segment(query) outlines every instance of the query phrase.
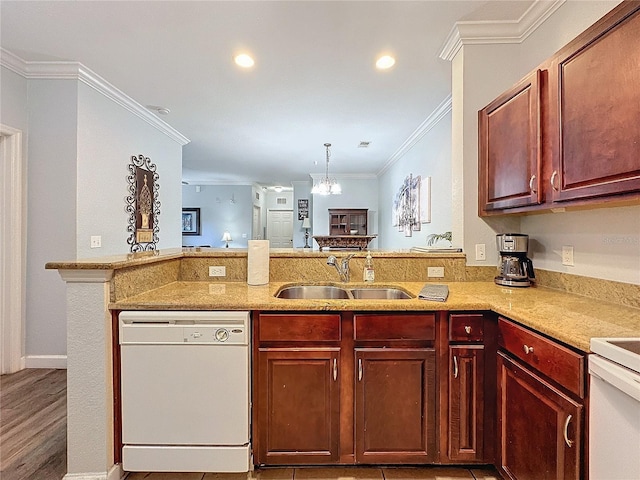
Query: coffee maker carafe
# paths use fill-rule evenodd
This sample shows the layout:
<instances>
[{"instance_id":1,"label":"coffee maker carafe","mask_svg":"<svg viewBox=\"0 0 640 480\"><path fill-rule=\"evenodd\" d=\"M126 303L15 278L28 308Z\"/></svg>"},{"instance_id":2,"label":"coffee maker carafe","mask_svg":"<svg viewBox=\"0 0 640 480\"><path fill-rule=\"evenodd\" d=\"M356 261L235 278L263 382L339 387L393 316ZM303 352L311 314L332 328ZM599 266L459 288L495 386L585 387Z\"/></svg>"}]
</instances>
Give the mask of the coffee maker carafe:
<instances>
[{"instance_id":1,"label":"coffee maker carafe","mask_svg":"<svg viewBox=\"0 0 640 480\"><path fill-rule=\"evenodd\" d=\"M529 287L535 280L535 275L533 269L532 261L527 257L528 247L528 235L509 233L496 235L496 240L497 246L500 256L498 267L498 274L495 278L495 284L513 287Z\"/></svg>"}]
</instances>

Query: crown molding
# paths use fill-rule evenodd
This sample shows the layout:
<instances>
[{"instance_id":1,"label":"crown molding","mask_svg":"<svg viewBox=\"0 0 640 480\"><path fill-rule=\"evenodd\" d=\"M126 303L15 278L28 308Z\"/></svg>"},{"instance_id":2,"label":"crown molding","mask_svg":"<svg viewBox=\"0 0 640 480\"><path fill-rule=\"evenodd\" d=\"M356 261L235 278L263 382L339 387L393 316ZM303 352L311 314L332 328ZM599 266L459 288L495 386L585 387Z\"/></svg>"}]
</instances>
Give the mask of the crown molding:
<instances>
[{"instance_id":1,"label":"crown molding","mask_svg":"<svg viewBox=\"0 0 640 480\"><path fill-rule=\"evenodd\" d=\"M450 93L433 112L429 116L409 137L394 153L383 167L377 172L376 176L380 176L384 173L403 156L414 147L416 143L442 120L452 109L452 97Z\"/></svg>"},{"instance_id":2,"label":"crown molding","mask_svg":"<svg viewBox=\"0 0 640 480\"><path fill-rule=\"evenodd\" d=\"M26 61L4 49L0 48L0 65L27 79L44 79L49 80L54 79L75 80L80 81L143 120L181 145L188 144L190 140L133 99L107 81L102 77L79 62L38 62Z\"/></svg>"},{"instance_id":3,"label":"crown molding","mask_svg":"<svg viewBox=\"0 0 640 480\"><path fill-rule=\"evenodd\" d=\"M440 59L451 61L463 45L470 44L508 44L521 43L527 38L567 0L536 0L522 15L519 19L506 21L460 21L455 24L446 39L439 55Z\"/></svg>"}]
</instances>

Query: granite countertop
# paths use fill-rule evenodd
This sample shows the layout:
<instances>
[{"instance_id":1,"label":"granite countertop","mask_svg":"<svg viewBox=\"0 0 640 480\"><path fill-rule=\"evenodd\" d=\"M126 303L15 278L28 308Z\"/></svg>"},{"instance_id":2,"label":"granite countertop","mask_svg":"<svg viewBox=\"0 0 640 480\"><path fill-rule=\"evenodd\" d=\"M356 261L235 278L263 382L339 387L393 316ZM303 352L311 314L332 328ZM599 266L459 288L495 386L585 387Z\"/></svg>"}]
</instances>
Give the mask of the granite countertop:
<instances>
[{"instance_id":1,"label":"granite countertop","mask_svg":"<svg viewBox=\"0 0 640 480\"><path fill-rule=\"evenodd\" d=\"M214 283L178 281L111 304L109 308L117 310L236 310L291 311L426 311L447 310L454 311L491 310L584 352L589 352L589 342L591 337L640 337L640 309L595 300L546 288L536 287L518 289L501 287L491 282L445 282L449 287L449 296L446 302L435 302L417 299L424 282L400 282L392 284L413 294L417 298L408 300L362 300L344 299L320 300L280 299L273 296L282 287L296 283L272 282L263 286L250 286L243 282ZM363 284L352 282L347 285L352 288ZM375 282L374 287L386 286Z\"/></svg>"}]
</instances>

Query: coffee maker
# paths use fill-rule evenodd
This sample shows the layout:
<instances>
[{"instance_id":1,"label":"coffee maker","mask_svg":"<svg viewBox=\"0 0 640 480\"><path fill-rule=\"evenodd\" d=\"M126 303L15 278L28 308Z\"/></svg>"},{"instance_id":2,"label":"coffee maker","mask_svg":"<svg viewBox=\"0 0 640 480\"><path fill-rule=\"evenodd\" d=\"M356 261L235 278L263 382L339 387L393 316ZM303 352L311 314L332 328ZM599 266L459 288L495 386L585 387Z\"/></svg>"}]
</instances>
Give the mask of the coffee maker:
<instances>
[{"instance_id":1,"label":"coffee maker","mask_svg":"<svg viewBox=\"0 0 640 480\"><path fill-rule=\"evenodd\" d=\"M496 284L513 287L529 287L535 280L532 262L527 256L528 248L528 235L511 233L505 233L496 235L497 250L499 251L500 257L498 268L498 274L494 279Z\"/></svg>"}]
</instances>

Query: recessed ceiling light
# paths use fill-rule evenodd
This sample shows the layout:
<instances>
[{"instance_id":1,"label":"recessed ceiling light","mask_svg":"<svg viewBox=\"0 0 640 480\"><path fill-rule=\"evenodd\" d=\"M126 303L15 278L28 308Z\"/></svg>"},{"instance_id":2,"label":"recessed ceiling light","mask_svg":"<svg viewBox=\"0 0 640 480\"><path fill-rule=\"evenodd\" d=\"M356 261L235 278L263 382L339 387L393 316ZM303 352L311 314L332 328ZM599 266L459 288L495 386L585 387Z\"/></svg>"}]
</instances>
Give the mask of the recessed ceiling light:
<instances>
[{"instance_id":1,"label":"recessed ceiling light","mask_svg":"<svg viewBox=\"0 0 640 480\"><path fill-rule=\"evenodd\" d=\"M382 70L391 68L395 63L395 58L392 57L388 55L384 55L380 57L379 57L377 61L376 62L376 66L377 68Z\"/></svg>"},{"instance_id":2,"label":"recessed ceiling light","mask_svg":"<svg viewBox=\"0 0 640 480\"><path fill-rule=\"evenodd\" d=\"M247 54L240 54L234 57L234 59L235 63L239 66L243 68L249 68L253 66L255 62L254 61L252 57Z\"/></svg>"}]
</instances>

